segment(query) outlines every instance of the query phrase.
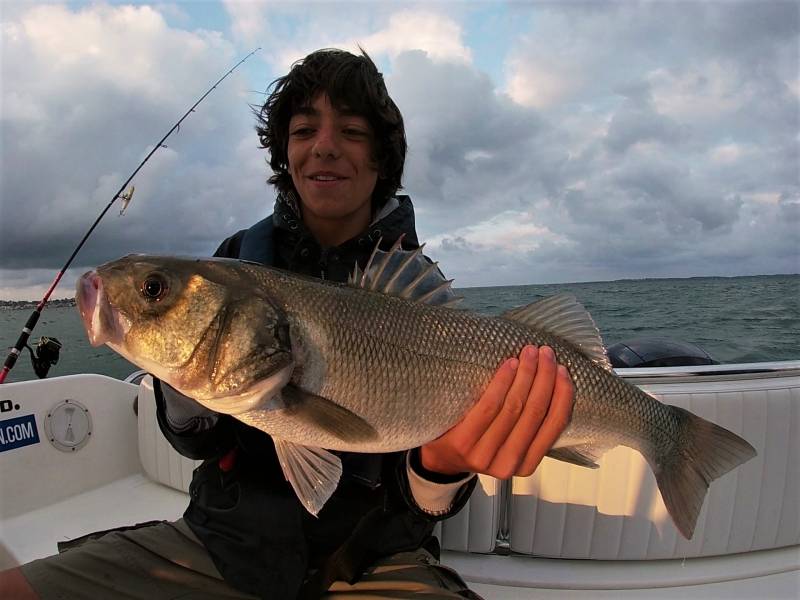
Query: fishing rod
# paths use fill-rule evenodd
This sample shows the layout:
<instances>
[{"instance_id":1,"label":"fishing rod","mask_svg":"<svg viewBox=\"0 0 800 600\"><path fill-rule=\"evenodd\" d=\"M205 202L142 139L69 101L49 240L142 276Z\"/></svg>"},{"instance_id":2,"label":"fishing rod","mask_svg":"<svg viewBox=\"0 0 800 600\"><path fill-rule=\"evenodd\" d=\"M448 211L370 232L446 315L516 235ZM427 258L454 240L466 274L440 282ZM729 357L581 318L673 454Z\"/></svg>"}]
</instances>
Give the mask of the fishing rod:
<instances>
[{"instance_id":1,"label":"fishing rod","mask_svg":"<svg viewBox=\"0 0 800 600\"><path fill-rule=\"evenodd\" d=\"M129 191L125 192L128 185L157 150L163 147L166 140L211 92L225 79L243 63L254 54L262 48L258 47L242 59L229 70L204 93L168 131L145 157L116 193L85 234L55 278L53 282L27 321L15 345L11 350L0 373L0 384L4 383L7 376L24 348L30 349L27 343L31 333L34 328L52 293L78 253L94 230L116 200L122 198L124 202L121 214L133 196L133 186ZM57 351L55 361L51 360L53 364L57 361ZM31 349L32 356L36 357Z\"/></svg>"}]
</instances>

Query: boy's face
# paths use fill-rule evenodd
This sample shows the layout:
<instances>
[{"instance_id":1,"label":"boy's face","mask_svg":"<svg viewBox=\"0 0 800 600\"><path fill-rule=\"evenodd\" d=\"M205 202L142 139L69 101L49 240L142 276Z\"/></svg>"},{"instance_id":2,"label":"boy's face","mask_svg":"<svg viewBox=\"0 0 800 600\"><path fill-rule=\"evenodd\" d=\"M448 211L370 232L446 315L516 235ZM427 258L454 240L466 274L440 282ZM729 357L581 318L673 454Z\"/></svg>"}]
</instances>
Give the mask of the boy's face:
<instances>
[{"instance_id":1,"label":"boy's face","mask_svg":"<svg viewBox=\"0 0 800 600\"><path fill-rule=\"evenodd\" d=\"M369 225L371 214L371 199L378 177L377 167L373 160L373 132L366 118L360 115L336 111L325 93L314 98L309 106L292 116L289 125L288 155L289 171L301 202L304 220L312 231L320 224L327 227L336 223L348 225L347 230L358 224L356 235Z\"/></svg>"}]
</instances>

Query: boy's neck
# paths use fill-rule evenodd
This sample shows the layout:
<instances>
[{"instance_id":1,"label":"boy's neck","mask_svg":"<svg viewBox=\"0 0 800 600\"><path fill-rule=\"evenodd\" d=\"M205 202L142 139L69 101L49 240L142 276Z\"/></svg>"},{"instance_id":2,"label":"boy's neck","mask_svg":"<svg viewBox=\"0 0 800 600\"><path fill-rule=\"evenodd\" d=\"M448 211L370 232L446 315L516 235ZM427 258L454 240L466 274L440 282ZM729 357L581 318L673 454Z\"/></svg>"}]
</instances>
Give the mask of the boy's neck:
<instances>
[{"instance_id":1,"label":"boy's neck","mask_svg":"<svg viewBox=\"0 0 800 600\"><path fill-rule=\"evenodd\" d=\"M325 219L309 213L301 208L302 218L305 225L322 247L332 247L337 246L359 235L369 227L371 220L371 210L364 211L362 214L348 215L340 219Z\"/></svg>"}]
</instances>

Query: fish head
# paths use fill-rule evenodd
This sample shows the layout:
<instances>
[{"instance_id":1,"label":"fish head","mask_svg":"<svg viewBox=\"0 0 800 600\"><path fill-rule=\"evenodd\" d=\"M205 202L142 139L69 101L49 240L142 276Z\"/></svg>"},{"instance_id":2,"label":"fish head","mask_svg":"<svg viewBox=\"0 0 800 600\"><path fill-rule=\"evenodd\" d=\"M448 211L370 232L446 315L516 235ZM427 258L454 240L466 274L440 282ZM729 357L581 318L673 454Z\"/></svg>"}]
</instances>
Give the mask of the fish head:
<instances>
[{"instance_id":1,"label":"fish head","mask_svg":"<svg viewBox=\"0 0 800 600\"><path fill-rule=\"evenodd\" d=\"M231 414L250 409L255 401L283 386L291 375L292 361L287 319L283 313L249 275L252 269L235 260L205 259L129 255L84 274L77 283L76 302L90 341L95 346L105 344L135 364L212 409Z\"/></svg>"}]
</instances>

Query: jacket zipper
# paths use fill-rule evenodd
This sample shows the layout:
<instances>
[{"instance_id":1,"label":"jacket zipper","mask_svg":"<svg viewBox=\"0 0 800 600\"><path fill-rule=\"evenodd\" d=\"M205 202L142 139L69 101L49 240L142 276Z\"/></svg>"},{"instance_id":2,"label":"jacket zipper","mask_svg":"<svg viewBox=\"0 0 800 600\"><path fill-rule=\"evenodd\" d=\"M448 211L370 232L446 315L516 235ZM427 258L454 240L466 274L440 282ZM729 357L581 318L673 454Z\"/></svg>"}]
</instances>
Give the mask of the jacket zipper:
<instances>
[{"instance_id":1,"label":"jacket zipper","mask_svg":"<svg viewBox=\"0 0 800 600\"><path fill-rule=\"evenodd\" d=\"M320 268L320 277L322 280L326 280L326 278L328 263L329 248L322 249L318 263Z\"/></svg>"}]
</instances>

